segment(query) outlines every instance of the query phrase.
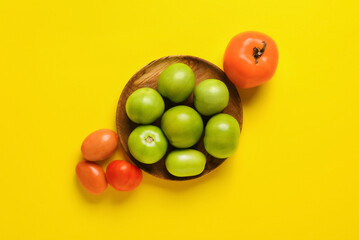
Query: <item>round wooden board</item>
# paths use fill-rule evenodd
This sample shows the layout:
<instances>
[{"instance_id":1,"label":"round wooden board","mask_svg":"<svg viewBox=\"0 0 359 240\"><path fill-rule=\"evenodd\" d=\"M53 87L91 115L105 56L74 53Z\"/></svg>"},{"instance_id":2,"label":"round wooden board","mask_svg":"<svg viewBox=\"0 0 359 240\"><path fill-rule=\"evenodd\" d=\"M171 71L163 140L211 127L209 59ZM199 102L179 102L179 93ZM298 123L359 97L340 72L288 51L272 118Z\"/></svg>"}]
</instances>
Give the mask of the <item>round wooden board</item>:
<instances>
[{"instance_id":1,"label":"round wooden board","mask_svg":"<svg viewBox=\"0 0 359 240\"><path fill-rule=\"evenodd\" d=\"M117 106L116 123L120 141L125 151L133 162L140 168L150 174L160 178L171 180L187 180L200 177L212 171L226 160L215 158L207 153L204 147L203 140L203 134L199 142L191 148L201 151L207 158L205 169L200 175L189 177L175 177L168 172L165 166L165 159L168 153L174 149L170 144L166 154L161 160L154 164L143 164L132 157L129 151L127 142L130 134L139 124L134 123L127 117L125 107L127 99L135 90L144 87L149 87L157 90L157 81L160 74L164 69L174 63L180 62L186 64L191 67L194 72L196 79L196 85L200 82L207 79L218 79L224 82L228 88L230 97L228 105L222 112L231 115L237 119L242 131L243 115L241 100L236 88L229 80L223 71L215 65L203 59L197 57L185 55L174 55L161 58L151 62L138 71L128 82L122 92ZM193 94L181 104L175 104L164 98L166 110L177 105L186 105L194 108L193 101ZM205 125L210 118L202 116ZM160 119L153 124L160 127Z\"/></svg>"}]
</instances>

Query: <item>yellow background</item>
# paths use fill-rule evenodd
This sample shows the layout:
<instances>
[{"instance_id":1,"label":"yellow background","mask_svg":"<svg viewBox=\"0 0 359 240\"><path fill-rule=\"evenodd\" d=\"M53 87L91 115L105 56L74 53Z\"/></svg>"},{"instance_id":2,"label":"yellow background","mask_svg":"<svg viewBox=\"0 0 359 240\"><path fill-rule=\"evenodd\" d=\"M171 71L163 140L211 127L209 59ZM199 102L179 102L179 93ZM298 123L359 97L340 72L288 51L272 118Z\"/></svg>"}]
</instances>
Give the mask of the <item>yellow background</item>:
<instances>
[{"instance_id":1,"label":"yellow background","mask_svg":"<svg viewBox=\"0 0 359 240\"><path fill-rule=\"evenodd\" d=\"M358 1L341 0L313 1L244 1L240 0L132 1L108 0L88 1L4 1L0 2L0 62L1 158L0 239L195 239L297 240L359 240L359 156L358 135L359 73L358 69L359 43ZM262 31L273 37L278 45L280 56L277 72L270 82L254 90L239 90L244 106L244 123L238 151L214 172L200 179L184 182L167 182L145 174L142 183L135 191L127 193L117 192L110 187L102 196L93 196L84 191L75 176L75 165L81 158L79 146L88 133L101 128L115 129L115 111L118 99L125 84L136 71L149 62L163 56L177 54L188 54L206 59L221 67L224 49L232 36L246 30ZM120 149L112 159L125 159Z\"/></svg>"}]
</instances>

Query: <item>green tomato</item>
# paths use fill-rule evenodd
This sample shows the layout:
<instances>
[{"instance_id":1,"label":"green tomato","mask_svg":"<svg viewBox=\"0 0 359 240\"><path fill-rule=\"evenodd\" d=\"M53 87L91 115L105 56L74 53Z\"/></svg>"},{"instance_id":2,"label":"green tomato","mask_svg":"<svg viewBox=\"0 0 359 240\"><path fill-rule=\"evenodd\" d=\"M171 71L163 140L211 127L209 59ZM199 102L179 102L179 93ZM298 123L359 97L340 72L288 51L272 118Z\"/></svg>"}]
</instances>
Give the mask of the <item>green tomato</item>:
<instances>
[{"instance_id":1,"label":"green tomato","mask_svg":"<svg viewBox=\"0 0 359 240\"><path fill-rule=\"evenodd\" d=\"M195 84L195 77L194 73L191 68L187 65L182 63L175 63L166 68L160 75L158 79L158 90L162 96L166 97L173 102L178 103L183 101L188 98L191 94L194 88Z\"/></svg>"},{"instance_id":2,"label":"green tomato","mask_svg":"<svg viewBox=\"0 0 359 240\"><path fill-rule=\"evenodd\" d=\"M204 154L199 151L191 149L187 149L183 150L175 150L170 153L167 157L165 163L168 172L175 176L179 177L183 177L194 176L202 173L205 168L206 158Z\"/></svg>"},{"instance_id":3,"label":"green tomato","mask_svg":"<svg viewBox=\"0 0 359 240\"><path fill-rule=\"evenodd\" d=\"M208 79L199 83L196 87L194 93L194 105L198 112L205 116L209 116L220 112L228 105L229 97L229 92L227 87L222 81L215 79Z\"/></svg>"},{"instance_id":4,"label":"green tomato","mask_svg":"<svg viewBox=\"0 0 359 240\"><path fill-rule=\"evenodd\" d=\"M240 129L238 122L235 118L227 114L222 113L214 116L209 120L207 124L205 129L204 144L206 151L211 155L217 158L226 158L232 155L235 151L239 143Z\"/></svg>"},{"instance_id":5,"label":"green tomato","mask_svg":"<svg viewBox=\"0 0 359 240\"><path fill-rule=\"evenodd\" d=\"M138 89L131 94L128 98L126 102L126 112L128 117L134 122L140 124L149 124L153 122L159 118L163 114L165 107L164 101L160 94L154 89L145 87Z\"/></svg>"},{"instance_id":6,"label":"green tomato","mask_svg":"<svg viewBox=\"0 0 359 240\"><path fill-rule=\"evenodd\" d=\"M171 108L164 113L161 120L161 127L169 141L172 145L178 148L187 148L192 146L199 141L203 131L203 121L200 115L193 109L187 106L182 105Z\"/></svg>"},{"instance_id":7,"label":"green tomato","mask_svg":"<svg viewBox=\"0 0 359 240\"><path fill-rule=\"evenodd\" d=\"M151 164L156 162L160 160L165 154L167 150L168 144L166 138L163 133L161 129L155 126L151 125L143 125L134 129L129 136L128 141L128 147L131 154L134 158L140 162L147 164Z\"/></svg>"}]
</instances>

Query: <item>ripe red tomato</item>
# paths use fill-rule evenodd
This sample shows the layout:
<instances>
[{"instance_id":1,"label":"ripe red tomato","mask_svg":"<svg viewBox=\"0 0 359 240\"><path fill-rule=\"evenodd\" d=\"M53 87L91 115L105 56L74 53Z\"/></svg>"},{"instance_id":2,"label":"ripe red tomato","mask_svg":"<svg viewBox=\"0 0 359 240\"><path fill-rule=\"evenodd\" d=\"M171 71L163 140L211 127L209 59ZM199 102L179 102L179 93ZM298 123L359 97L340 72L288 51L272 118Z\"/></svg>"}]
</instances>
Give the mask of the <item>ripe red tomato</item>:
<instances>
[{"instance_id":1,"label":"ripe red tomato","mask_svg":"<svg viewBox=\"0 0 359 240\"><path fill-rule=\"evenodd\" d=\"M231 81L237 86L241 88L251 88L262 84L272 78L276 70L278 62L278 51L275 41L268 36L259 32L250 31L241 33L233 37L226 48L223 61L223 67L226 74Z\"/></svg>"},{"instance_id":2,"label":"ripe red tomato","mask_svg":"<svg viewBox=\"0 0 359 240\"><path fill-rule=\"evenodd\" d=\"M129 191L135 189L140 183L142 179L142 173L140 169L136 166L133 165L126 161L122 160L116 160L114 161L113 161L108 165L106 169L106 173L107 179L109 184L117 190L122 191Z\"/></svg>"},{"instance_id":3,"label":"ripe red tomato","mask_svg":"<svg viewBox=\"0 0 359 240\"><path fill-rule=\"evenodd\" d=\"M118 135L114 131L107 129L101 129L92 133L86 137L82 144L81 148L82 154L84 159L91 161L99 161L104 160L110 157L115 151L117 147L118 141Z\"/></svg>"},{"instance_id":4,"label":"ripe red tomato","mask_svg":"<svg viewBox=\"0 0 359 240\"><path fill-rule=\"evenodd\" d=\"M107 183L105 173L102 168L98 165L94 163L86 161L82 161L77 164L76 169L76 173L79 180L86 190L91 193L96 195L102 193L107 187Z\"/></svg>"}]
</instances>

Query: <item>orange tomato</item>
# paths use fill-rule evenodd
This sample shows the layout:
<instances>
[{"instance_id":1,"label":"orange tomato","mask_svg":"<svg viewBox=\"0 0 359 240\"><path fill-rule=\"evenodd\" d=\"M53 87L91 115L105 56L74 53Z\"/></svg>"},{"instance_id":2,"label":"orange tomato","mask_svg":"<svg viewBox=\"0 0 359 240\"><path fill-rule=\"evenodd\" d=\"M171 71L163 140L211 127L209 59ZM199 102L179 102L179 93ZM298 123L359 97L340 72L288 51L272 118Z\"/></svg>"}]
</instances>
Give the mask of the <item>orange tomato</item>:
<instances>
[{"instance_id":1,"label":"orange tomato","mask_svg":"<svg viewBox=\"0 0 359 240\"><path fill-rule=\"evenodd\" d=\"M114 131L107 129L101 129L92 133L86 137L82 144L81 149L82 154L84 159L91 161L99 161L104 160L110 157L115 151L117 147L118 141L118 135Z\"/></svg>"},{"instance_id":2,"label":"orange tomato","mask_svg":"<svg viewBox=\"0 0 359 240\"><path fill-rule=\"evenodd\" d=\"M278 62L278 49L273 39L266 35L259 32L250 31L238 34L231 39L225 51L223 62L224 71L230 80L237 86L241 88L251 88L263 84L272 78L276 70Z\"/></svg>"},{"instance_id":3,"label":"orange tomato","mask_svg":"<svg viewBox=\"0 0 359 240\"><path fill-rule=\"evenodd\" d=\"M77 164L76 169L76 173L79 180L85 189L89 192L95 195L96 195L100 194L106 190L107 186L107 182L105 173L102 168L98 165L94 163L86 161L82 161Z\"/></svg>"},{"instance_id":4,"label":"orange tomato","mask_svg":"<svg viewBox=\"0 0 359 240\"><path fill-rule=\"evenodd\" d=\"M142 172L138 167L133 165L126 161L122 160L117 160L113 161L107 166L106 170L106 174L108 181L109 184L117 190L120 191L130 191L134 189L141 183L142 179Z\"/></svg>"}]
</instances>

